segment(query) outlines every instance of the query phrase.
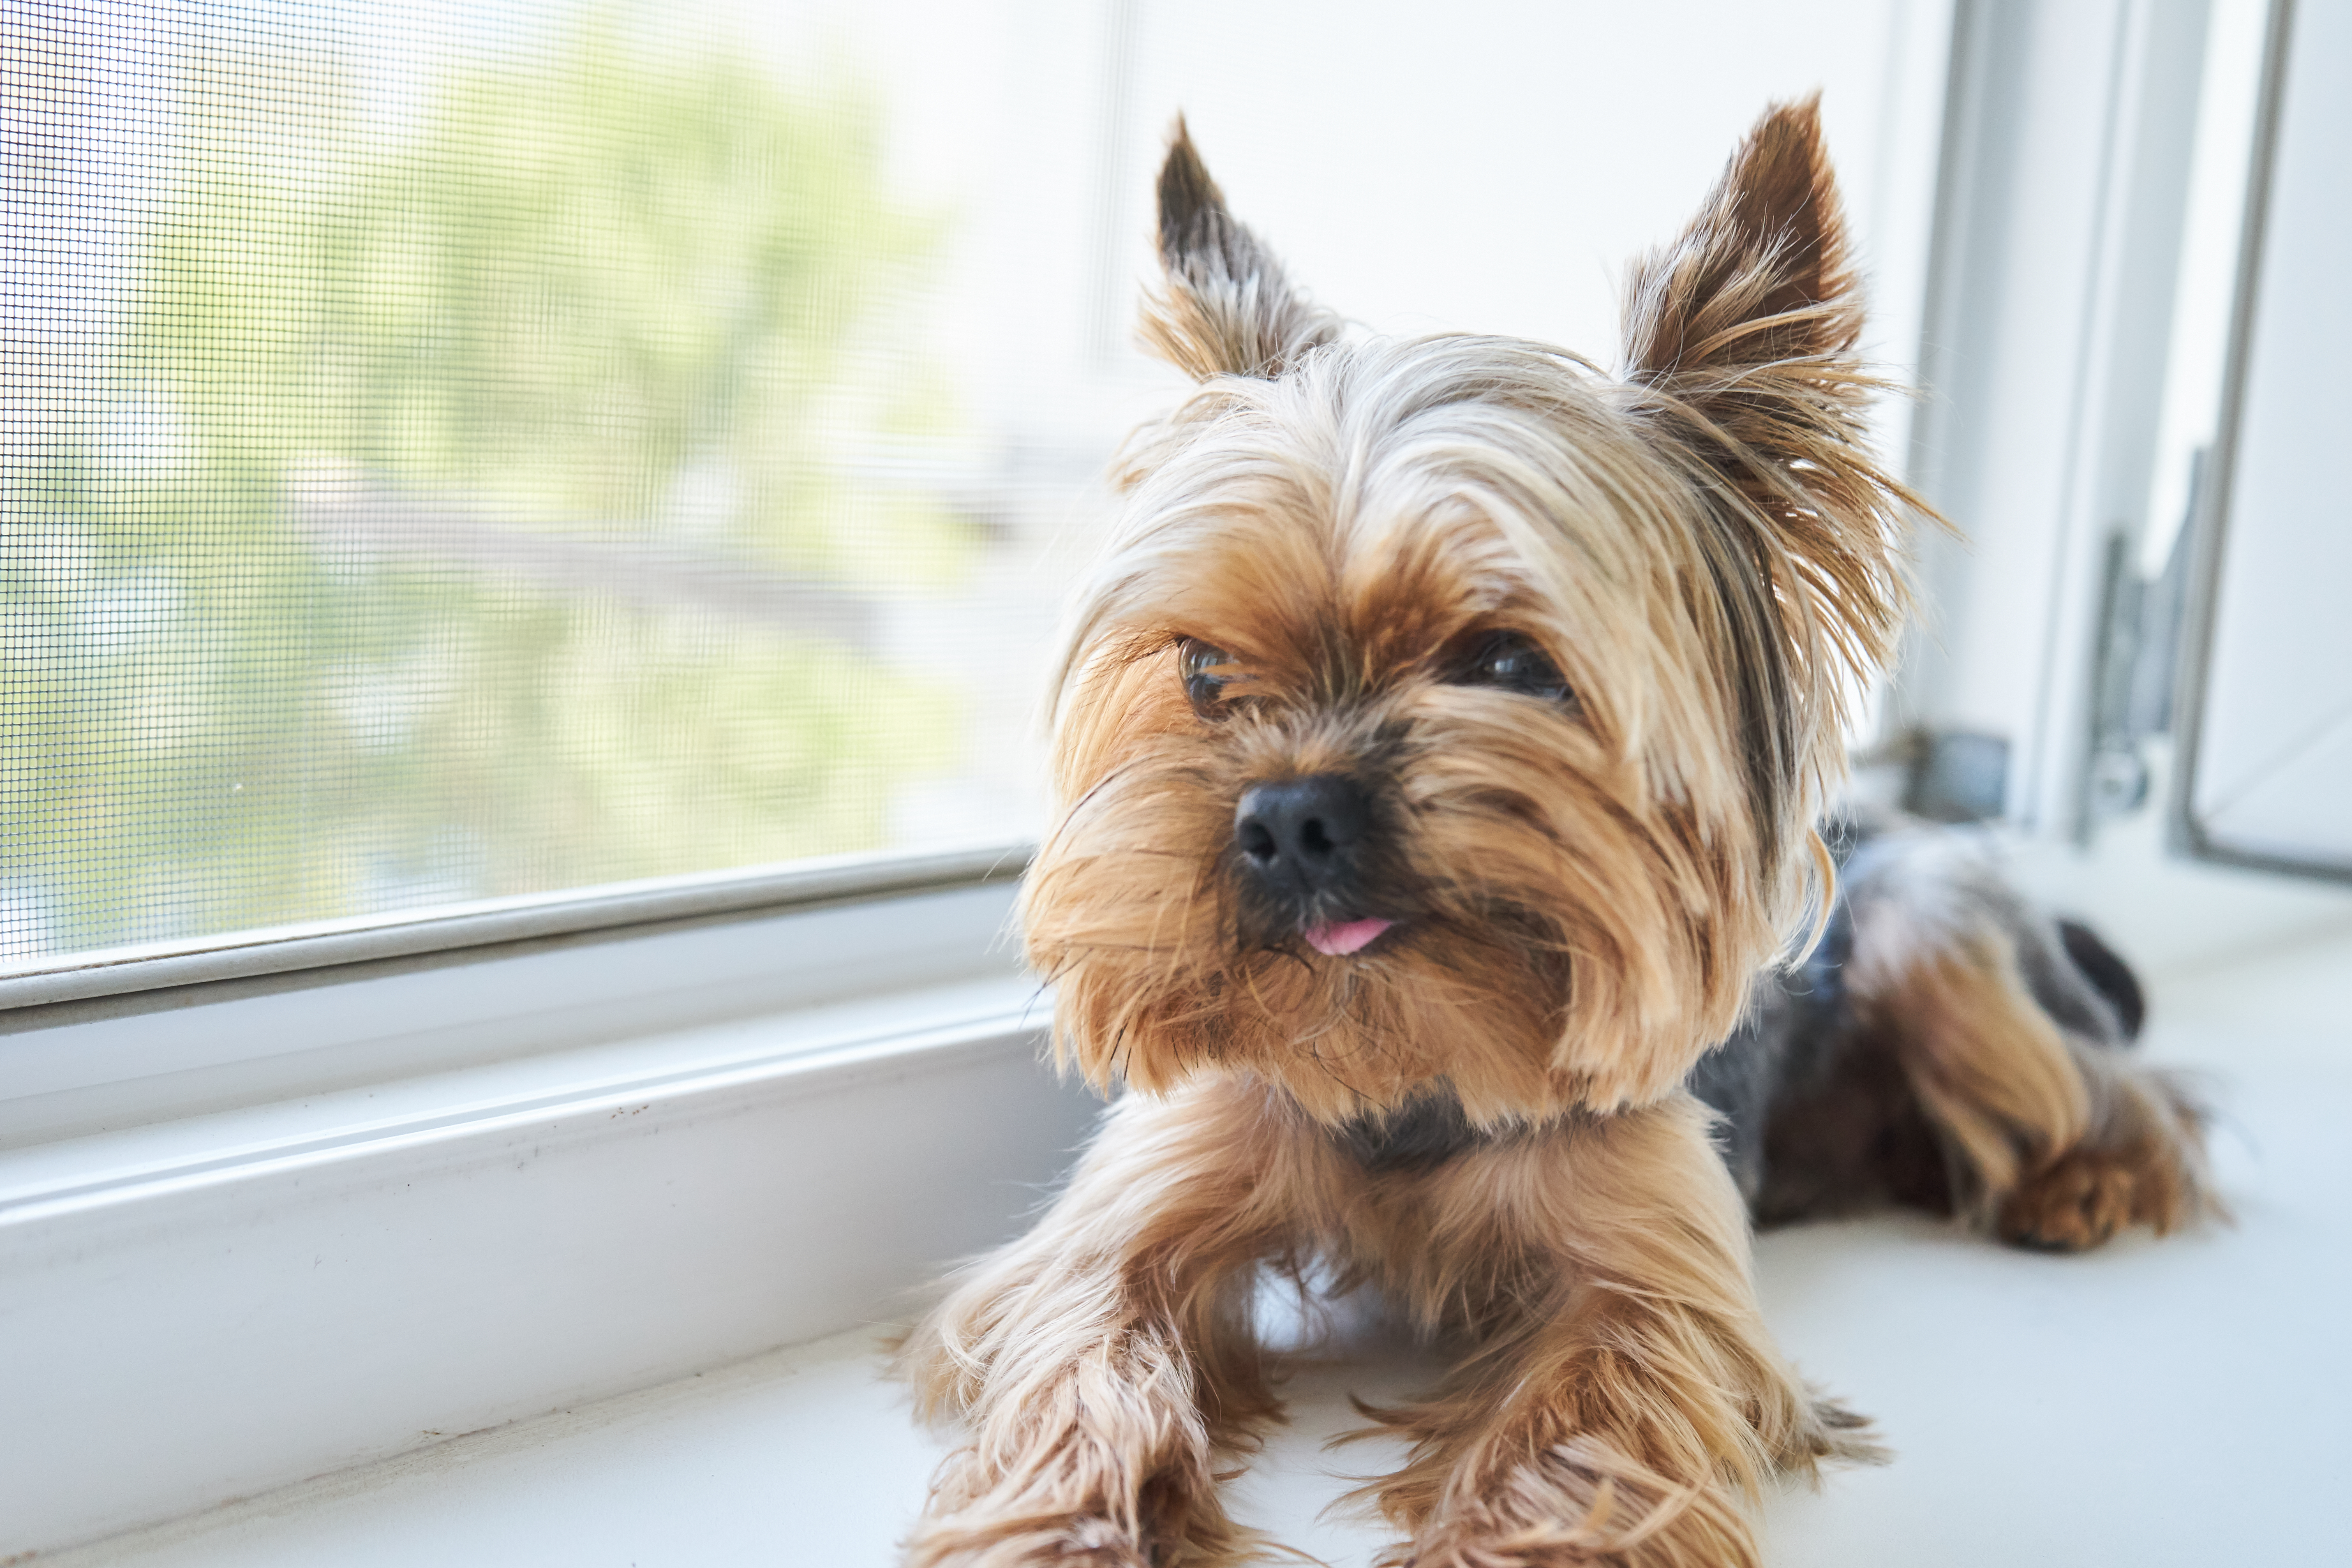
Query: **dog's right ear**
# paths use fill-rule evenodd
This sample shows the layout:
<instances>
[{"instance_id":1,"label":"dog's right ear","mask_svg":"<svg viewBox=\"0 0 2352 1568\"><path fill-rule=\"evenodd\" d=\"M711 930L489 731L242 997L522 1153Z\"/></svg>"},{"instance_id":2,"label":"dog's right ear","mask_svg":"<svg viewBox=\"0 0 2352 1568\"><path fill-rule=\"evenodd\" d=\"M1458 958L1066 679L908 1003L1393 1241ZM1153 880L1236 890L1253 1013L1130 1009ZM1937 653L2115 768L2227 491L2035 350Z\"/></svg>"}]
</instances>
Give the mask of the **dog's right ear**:
<instances>
[{"instance_id":1,"label":"dog's right ear","mask_svg":"<svg viewBox=\"0 0 2352 1568\"><path fill-rule=\"evenodd\" d=\"M1165 292L1147 297L1139 332L1147 349L1201 380L1223 374L1271 379L1295 364L1308 350L1337 338L1340 321L1292 289L1274 255L1227 211L1222 194L1196 153L1180 115L1158 183L1160 254L1166 274Z\"/></svg>"}]
</instances>

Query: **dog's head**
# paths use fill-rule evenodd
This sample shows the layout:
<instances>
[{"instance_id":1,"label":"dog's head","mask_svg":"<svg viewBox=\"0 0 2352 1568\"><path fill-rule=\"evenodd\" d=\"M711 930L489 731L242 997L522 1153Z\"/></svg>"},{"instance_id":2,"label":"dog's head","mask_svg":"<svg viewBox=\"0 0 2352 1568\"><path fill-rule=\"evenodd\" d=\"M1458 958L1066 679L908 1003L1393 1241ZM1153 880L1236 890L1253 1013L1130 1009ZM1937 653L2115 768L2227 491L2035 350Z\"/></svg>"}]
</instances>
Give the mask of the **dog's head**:
<instances>
[{"instance_id":1,"label":"dog's head","mask_svg":"<svg viewBox=\"0 0 2352 1568\"><path fill-rule=\"evenodd\" d=\"M1056 767L1063 813L1031 872L1023 911L1032 962L1059 985L1059 1050L1095 1081L1160 1090L1208 1068L1249 1072L1283 1086L1311 1116L1337 1123L1448 1083L1478 1123L1633 1104L1665 1094L1736 1022L1753 976L1801 927L1821 862L1811 822L1837 773L1846 694L1886 653L1900 607L1897 549L1910 500L1867 450L1862 416L1874 385L1853 353L1862 314L1813 107L1768 113L1683 236L1634 268L1620 375L1536 342L1475 336L1346 342L1225 205L1180 127L1159 184L1166 291L1147 308L1146 339L1202 386L1128 454L1123 517L1077 608L1058 700Z\"/></svg>"}]
</instances>

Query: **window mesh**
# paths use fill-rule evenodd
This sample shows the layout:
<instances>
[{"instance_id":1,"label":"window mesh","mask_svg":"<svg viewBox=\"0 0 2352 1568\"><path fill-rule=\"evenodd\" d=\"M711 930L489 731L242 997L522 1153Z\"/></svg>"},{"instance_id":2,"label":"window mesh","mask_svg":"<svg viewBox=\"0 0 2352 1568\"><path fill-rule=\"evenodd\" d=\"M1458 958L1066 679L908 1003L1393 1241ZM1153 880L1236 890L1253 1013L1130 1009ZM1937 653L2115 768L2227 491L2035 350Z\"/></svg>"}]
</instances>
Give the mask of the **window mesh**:
<instances>
[{"instance_id":1,"label":"window mesh","mask_svg":"<svg viewBox=\"0 0 2352 1568\"><path fill-rule=\"evenodd\" d=\"M1761 105L1818 88L1868 261L1923 254L1941 49L1905 0L1687 0L1674 5L1401 0L1291 6L1206 0L0 0L0 969L37 969L82 952L845 854L1011 841L1042 822L1037 711L1059 606L1109 504L1101 476L1125 429L1181 392L1128 343L1136 286L1150 269L1149 186L1165 126L1183 109L1225 187L1308 284L1376 330L1513 331L1610 358L1619 268L1683 222ZM1882 324L1917 288L1901 271L1877 277Z\"/></svg>"},{"instance_id":2,"label":"window mesh","mask_svg":"<svg viewBox=\"0 0 2352 1568\"><path fill-rule=\"evenodd\" d=\"M979 619L1026 651L1046 629L1054 583L1030 570L1008 596L1002 449L930 342L961 216L894 168L885 78L855 42L756 8L543 5L46 5L6 0L0 246L7 317L1 384L0 962L614 881L1026 830L1019 722L989 708L988 673L926 644L923 629Z\"/></svg>"}]
</instances>

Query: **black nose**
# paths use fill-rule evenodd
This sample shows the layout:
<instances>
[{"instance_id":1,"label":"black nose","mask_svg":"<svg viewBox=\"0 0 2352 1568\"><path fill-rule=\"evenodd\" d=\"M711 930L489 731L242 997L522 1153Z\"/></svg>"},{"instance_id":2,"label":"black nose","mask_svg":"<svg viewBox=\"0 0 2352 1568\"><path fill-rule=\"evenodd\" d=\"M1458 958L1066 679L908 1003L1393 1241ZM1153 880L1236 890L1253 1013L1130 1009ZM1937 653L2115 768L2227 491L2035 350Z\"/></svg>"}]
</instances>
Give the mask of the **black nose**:
<instances>
[{"instance_id":1,"label":"black nose","mask_svg":"<svg viewBox=\"0 0 2352 1568\"><path fill-rule=\"evenodd\" d=\"M1321 774L1255 786L1242 795L1235 816L1234 837L1245 864L1274 888L1295 896L1309 897L1340 890L1356 877L1359 852L1370 826L1370 799L1354 780L1338 774Z\"/></svg>"}]
</instances>

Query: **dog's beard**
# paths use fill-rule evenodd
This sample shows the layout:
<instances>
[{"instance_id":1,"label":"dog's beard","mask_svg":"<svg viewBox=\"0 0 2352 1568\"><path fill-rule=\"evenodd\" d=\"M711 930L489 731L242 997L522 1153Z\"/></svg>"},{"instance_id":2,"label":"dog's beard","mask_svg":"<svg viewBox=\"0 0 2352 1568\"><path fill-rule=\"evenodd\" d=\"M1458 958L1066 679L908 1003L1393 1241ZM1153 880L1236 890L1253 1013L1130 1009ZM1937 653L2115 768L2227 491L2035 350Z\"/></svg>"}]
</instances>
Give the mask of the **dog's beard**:
<instances>
[{"instance_id":1,"label":"dog's beard","mask_svg":"<svg viewBox=\"0 0 2352 1568\"><path fill-rule=\"evenodd\" d=\"M1770 925L1750 895L1755 868L1726 835L1707 846L1580 726L1529 722L1517 699L1417 686L1352 712L1294 721L1244 720L1208 736L1165 711L1166 660L1148 658L1097 680L1097 698L1129 721L1106 727L1098 775L1041 853L1025 897L1030 950L1057 985L1062 1051L1091 1079L1158 1092L1212 1065L1277 1082L1310 1116L1335 1124L1444 1082L1476 1124L1492 1125L1653 1099L1680 1080L1697 1048L1730 1028L1748 971L1770 945ZM1269 897L1253 882L1234 845L1234 801L1245 783L1268 773L1345 770L1364 783L1374 804L1373 847L1349 902L1322 907ZM1318 922L1360 916L1395 922L1355 955L1319 953L1307 938Z\"/></svg>"}]
</instances>

